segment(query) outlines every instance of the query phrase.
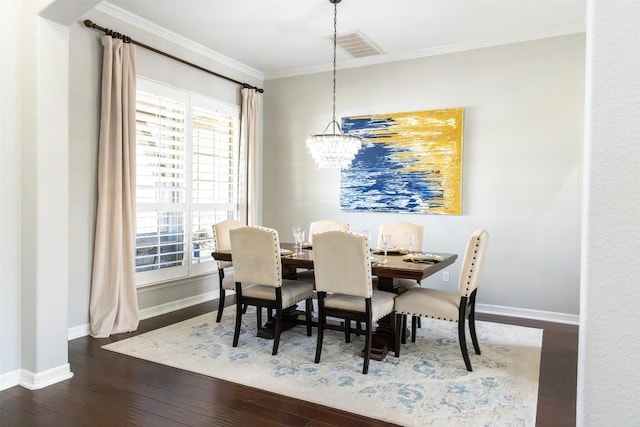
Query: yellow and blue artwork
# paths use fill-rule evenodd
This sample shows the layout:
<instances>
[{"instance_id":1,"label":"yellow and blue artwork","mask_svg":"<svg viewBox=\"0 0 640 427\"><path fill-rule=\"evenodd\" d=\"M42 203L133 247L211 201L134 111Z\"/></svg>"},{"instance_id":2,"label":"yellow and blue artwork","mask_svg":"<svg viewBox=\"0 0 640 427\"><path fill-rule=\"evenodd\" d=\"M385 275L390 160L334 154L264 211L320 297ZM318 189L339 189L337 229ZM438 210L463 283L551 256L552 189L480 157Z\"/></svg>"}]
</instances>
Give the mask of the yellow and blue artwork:
<instances>
[{"instance_id":1,"label":"yellow and blue artwork","mask_svg":"<svg viewBox=\"0 0 640 427\"><path fill-rule=\"evenodd\" d=\"M354 159L351 167L341 171L341 209L351 211L367 211L461 215L463 125L463 108L348 117L341 119L344 133L361 137L364 144Z\"/></svg>"}]
</instances>

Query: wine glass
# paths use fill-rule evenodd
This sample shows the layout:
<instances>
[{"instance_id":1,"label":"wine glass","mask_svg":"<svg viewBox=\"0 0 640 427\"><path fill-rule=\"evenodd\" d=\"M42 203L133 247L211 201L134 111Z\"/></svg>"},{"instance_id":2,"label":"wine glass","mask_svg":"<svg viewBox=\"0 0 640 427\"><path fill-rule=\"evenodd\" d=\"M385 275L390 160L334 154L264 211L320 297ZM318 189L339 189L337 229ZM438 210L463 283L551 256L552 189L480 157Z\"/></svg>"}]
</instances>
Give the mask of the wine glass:
<instances>
[{"instance_id":1,"label":"wine glass","mask_svg":"<svg viewBox=\"0 0 640 427\"><path fill-rule=\"evenodd\" d=\"M301 243L300 234L302 230L300 226L293 226L292 228L292 232L294 240L294 245L293 249L296 254L301 250Z\"/></svg>"},{"instance_id":2,"label":"wine glass","mask_svg":"<svg viewBox=\"0 0 640 427\"><path fill-rule=\"evenodd\" d=\"M381 237L381 241L383 246L384 254L384 258L383 263L387 263L387 250L388 250L391 239L391 235L389 234L382 234Z\"/></svg>"},{"instance_id":3,"label":"wine glass","mask_svg":"<svg viewBox=\"0 0 640 427\"><path fill-rule=\"evenodd\" d=\"M301 255L302 253L303 245L305 237L305 230L300 230L297 235L296 242L297 249L296 254L297 255Z\"/></svg>"},{"instance_id":4,"label":"wine glass","mask_svg":"<svg viewBox=\"0 0 640 427\"><path fill-rule=\"evenodd\" d=\"M406 239L408 247L408 252L410 255L413 251L412 250L415 239L415 237L414 233L409 232L406 236Z\"/></svg>"}]
</instances>

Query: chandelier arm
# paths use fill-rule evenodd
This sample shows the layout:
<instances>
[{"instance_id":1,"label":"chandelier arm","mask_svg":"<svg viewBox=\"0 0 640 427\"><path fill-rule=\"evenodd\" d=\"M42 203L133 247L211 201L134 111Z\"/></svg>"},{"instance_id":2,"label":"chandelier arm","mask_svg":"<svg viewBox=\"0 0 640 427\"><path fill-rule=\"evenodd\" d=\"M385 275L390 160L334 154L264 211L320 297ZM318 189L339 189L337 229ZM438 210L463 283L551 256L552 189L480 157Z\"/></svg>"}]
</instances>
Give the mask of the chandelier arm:
<instances>
[{"instance_id":1,"label":"chandelier arm","mask_svg":"<svg viewBox=\"0 0 640 427\"><path fill-rule=\"evenodd\" d=\"M336 126L338 130L340 135L344 135L344 133L341 128L339 122L338 123L335 119L330 122L327 125L321 134L326 134L326 133L330 126L333 126L333 135L336 135Z\"/></svg>"}]
</instances>

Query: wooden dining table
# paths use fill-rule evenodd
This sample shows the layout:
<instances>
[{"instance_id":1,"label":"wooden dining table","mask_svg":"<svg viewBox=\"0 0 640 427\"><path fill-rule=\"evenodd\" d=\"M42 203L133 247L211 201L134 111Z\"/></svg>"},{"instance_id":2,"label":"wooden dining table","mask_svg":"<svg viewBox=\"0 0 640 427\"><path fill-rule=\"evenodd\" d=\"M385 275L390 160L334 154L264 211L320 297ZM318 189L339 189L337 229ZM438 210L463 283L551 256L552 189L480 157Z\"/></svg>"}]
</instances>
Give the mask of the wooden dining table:
<instances>
[{"instance_id":1,"label":"wooden dining table","mask_svg":"<svg viewBox=\"0 0 640 427\"><path fill-rule=\"evenodd\" d=\"M457 258L456 254L429 252L442 257L441 261L432 263L412 262L405 257L403 252L396 252L384 254L373 252L374 260L372 264L372 275L377 277L377 290L398 293L400 285L397 279L409 279L420 281L453 264ZM313 251L310 247L302 249L301 253L284 253L281 257L283 272L283 278L295 279L298 269L314 270ZM378 326L374 334L372 342L371 358L375 360L382 360L393 347L390 315L378 321ZM232 261L232 255L230 250L212 251L212 257L219 261ZM272 338L271 327L266 325L258 330L258 335L267 338ZM294 309L289 315L288 328L297 323L298 312ZM293 244L287 243L281 243L281 249L293 251Z\"/></svg>"}]
</instances>

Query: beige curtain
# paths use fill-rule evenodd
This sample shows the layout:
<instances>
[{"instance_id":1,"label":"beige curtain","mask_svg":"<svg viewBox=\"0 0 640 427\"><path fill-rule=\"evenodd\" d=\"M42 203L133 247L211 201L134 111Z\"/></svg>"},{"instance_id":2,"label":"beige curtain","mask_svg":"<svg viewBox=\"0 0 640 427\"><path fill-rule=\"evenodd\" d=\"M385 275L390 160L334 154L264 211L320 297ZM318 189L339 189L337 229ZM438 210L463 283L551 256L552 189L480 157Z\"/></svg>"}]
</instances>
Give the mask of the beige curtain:
<instances>
[{"instance_id":1,"label":"beige curtain","mask_svg":"<svg viewBox=\"0 0 640 427\"><path fill-rule=\"evenodd\" d=\"M102 101L99 144L98 177L98 201L90 308L91 336L96 337L107 337L111 334L136 330L139 322L135 275L135 140L136 73L135 68L135 46L105 35L102 39L103 48Z\"/></svg>"},{"instance_id":2,"label":"beige curtain","mask_svg":"<svg viewBox=\"0 0 640 427\"><path fill-rule=\"evenodd\" d=\"M241 146L247 150L247 160L245 169L247 202L246 211L246 223L249 225L258 225L258 200L259 183L258 179L259 175L259 140L260 116L262 97L261 93L252 88L243 88L241 91L242 97L241 120Z\"/></svg>"}]
</instances>

